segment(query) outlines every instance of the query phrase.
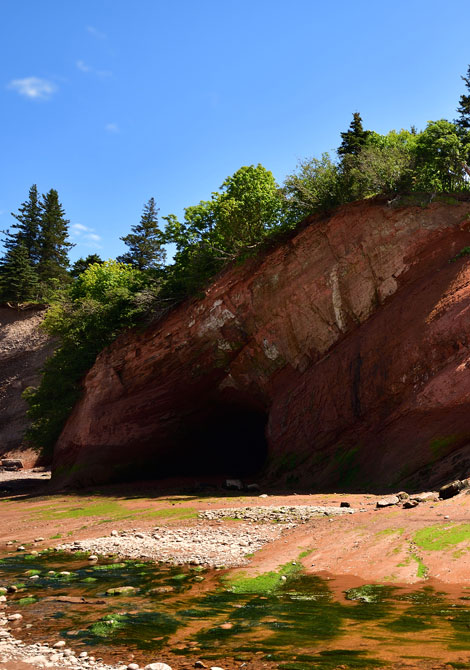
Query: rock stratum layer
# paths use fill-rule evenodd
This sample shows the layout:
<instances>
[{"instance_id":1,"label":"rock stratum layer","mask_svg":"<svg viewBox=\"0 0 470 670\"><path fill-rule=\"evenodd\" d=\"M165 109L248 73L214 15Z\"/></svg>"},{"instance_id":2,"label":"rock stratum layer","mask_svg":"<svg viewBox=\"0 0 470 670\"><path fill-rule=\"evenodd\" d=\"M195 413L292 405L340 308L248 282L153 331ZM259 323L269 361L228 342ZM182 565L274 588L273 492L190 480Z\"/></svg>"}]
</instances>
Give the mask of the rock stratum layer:
<instances>
[{"instance_id":1,"label":"rock stratum layer","mask_svg":"<svg viewBox=\"0 0 470 670\"><path fill-rule=\"evenodd\" d=\"M452 476L470 476L470 259L466 254L451 262L470 242L470 202L464 201L395 208L378 199L344 206L329 218L311 218L286 242L251 261L223 272L200 299L186 302L143 332L129 332L100 354L84 381L84 394L67 423L54 452L54 477L59 483L88 484L144 475L148 477L182 474L251 475L261 468L266 479L281 484L318 489L375 489L432 486Z\"/></svg>"}]
</instances>

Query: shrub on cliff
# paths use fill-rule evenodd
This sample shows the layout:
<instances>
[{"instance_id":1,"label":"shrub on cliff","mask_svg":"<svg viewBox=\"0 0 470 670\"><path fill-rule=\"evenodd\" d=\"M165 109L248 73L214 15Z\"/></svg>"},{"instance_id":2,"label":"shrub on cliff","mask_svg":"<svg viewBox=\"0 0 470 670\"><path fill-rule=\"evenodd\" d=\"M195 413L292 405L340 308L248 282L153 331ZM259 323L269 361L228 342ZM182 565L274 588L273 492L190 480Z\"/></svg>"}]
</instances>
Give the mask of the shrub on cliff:
<instances>
[{"instance_id":1,"label":"shrub on cliff","mask_svg":"<svg viewBox=\"0 0 470 670\"><path fill-rule=\"evenodd\" d=\"M66 420L79 396L81 378L92 365L98 353L114 339L123 329L137 324L155 298L156 289L148 285L145 274L129 265L112 261L92 264L82 273L72 286L60 295L48 310L43 326L51 336L57 339L58 346L54 354L45 363L39 388L27 388L24 395L29 405L28 415L32 420L32 425L26 436L33 445L49 456Z\"/></svg>"}]
</instances>

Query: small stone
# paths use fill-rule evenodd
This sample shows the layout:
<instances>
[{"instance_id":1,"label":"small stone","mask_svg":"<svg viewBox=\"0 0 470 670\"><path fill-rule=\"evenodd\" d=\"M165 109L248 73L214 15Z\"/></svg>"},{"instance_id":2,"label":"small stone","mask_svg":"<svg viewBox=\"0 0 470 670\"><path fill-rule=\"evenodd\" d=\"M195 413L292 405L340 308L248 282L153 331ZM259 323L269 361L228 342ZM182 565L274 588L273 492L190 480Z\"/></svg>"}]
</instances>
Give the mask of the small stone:
<instances>
[{"instance_id":1,"label":"small stone","mask_svg":"<svg viewBox=\"0 0 470 670\"><path fill-rule=\"evenodd\" d=\"M198 661L195 662L194 665L195 668L204 669L208 667L203 663L204 662L198 660Z\"/></svg>"},{"instance_id":2,"label":"small stone","mask_svg":"<svg viewBox=\"0 0 470 670\"><path fill-rule=\"evenodd\" d=\"M396 494L400 501L406 500L410 497L408 493L404 491L401 491Z\"/></svg>"},{"instance_id":3,"label":"small stone","mask_svg":"<svg viewBox=\"0 0 470 670\"><path fill-rule=\"evenodd\" d=\"M98 556L94 555L90 555L88 558L88 561L98 561Z\"/></svg>"},{"instance_id":4,"label":"small stone","mask_svg":"<svg viewBox=\"0 0 470 670\"><path fill-rule=\"evenodd\" d=\"M350 508L351 506L349 502L343 501L341 502L340 503L340 508Z\"/></svg>"},{"instance_id":5,"label":"small stone","mask_svg":"<svg viewBox=\"0 0 470 670\"><path fill-rule=\"evenodd\" d=\"M28 578L31 580L35 580L39 579L39 575L32 575Z\"/></svg>"},{"instance_id":6,"label":"small stone","mask_svg":"<svg viewBox=\"0 0 470 670\"><path fill-rule=\"evenodd\" d=\"M119 535L118 531L116 530L112 530L110 534L110 535L114 537L118 537ZM130 664L133 665L137 665L135 664Z\"/></svg>"},{"instance_id":7,"label":"small stone","mask_svg":"<svg viewBox=\"0 0 470 670\"><path fill-rule=\"evenodd\" d=\"M44 538L42 537L37 537L39 538L35 538L34 541L36 543L44 541Z\"/></svg>"},{"instance_id":8,"label":"small stone","mask_svg":"<svg viewBox=\"0 0 470 670\"><path fill-rule=\"evenodd\" d=\"M268 496L268 494L261 494L260 493L259 498L267 498Z\"/></svg>"},{"instance_id":9,"label":"small stone","mask_svg":"<svg viewBox=\"0 0 470 670\"><path fill-rule=\"evenodd\" d=\"M219 627L224 630L229 630L233 628L233 624L229 622L228 622L221 624Z\"/></svg>"},{"instance_id":10,"label":"small stone","mask_svg":"<svg viewBox=\"0 0 470 670\"><path fill-rule=\"evenodd\" d=\"M69 576L72 574L68 571L61 571L57 574L64 576Z\"/></svg>"},{"instance_id":11,"label":"small stone","mask_svg":"<svg viewBox=\"0 0 470 670\"><path fill-rule=\"evenodd\" d=\"M66 646L66 642L62 640L59 640L59 641L54 644L53 643L53 648L56 649L60 649Z\"/></svg>"},{"instance_id":12,"label":"small stone","mask_svg":"<svg viewBox=\"0 0 470 670\"><path fill-rule=\"evenodd\" d=\"M8 621L15 621L20 620L24 617L22 615L18 613L13 613L15 614L12 614L7 617Z\"/></svg>"},{"instance_id":13,"label":"small stone","mask_svg":"<svg viewBox=\"0 0 470 670\"><path fill-rule=\"evenodd\" d=\"M121 595L130 594L135 592L138 590L136 587L130 586L121 586L123 587L118 587L106 590L106 595Z\"/></svg>"},{"instance_id":14,"label":"small stone","mask_svg":"<svg viewBox=\"0 0 470 670\"><path fill-rule=\"evenodd\" d=\"M127 665L127 670L139 670L139 666L140 667L137 663L129 663L131 664Z\"/></svg>"},{"instance_id":15,"label":"small stone","mask_svg":"<svg viewBox=\"0 0 470 670\"><path fill-rule=\"evenodd\" d=\"M212 670L224 670L224 669L217 666L213 666L209 669Z\"/></svg>"},{"instance_id":16,"label":"small stone","mask_svg":"<svg viewBox=\"0 0 470 670\"><path fill-rule=\"evenodd\" d=\"M6 602L7 600L6 596L5 595L1 595L0 598L0 602Z\"/></svg>"},{"instance_id":17,"label":"small stone","mask_svg":"<svg viewBox=\"0 0 470 670\"><path fill-rule=\"evenodd\" d=\"M172 670L171 666L161 662L154 662L156 663L152 663L145 666L144 670Z\"/></svg>"},{"instance_id":18,"label":"small stone","mask_svg":"<svg viewBox=\"0 0 470 670\"><path fill-rule=\"evenodd\" d=\"M145 539L145 535L142 533L138 532L137 534L136 532L134 536L139 539Z\"/></svg>"},{"instance_id":19,"label":"small stone","mask_svg":"<svg viewBox=\"0 0 470 670\"><path fill-rule=\"evenodd\" d=\"M18 587L15 586L15 585L11 585L7 587L7 592L10 593L14 593L18 591Z\"/></svg>"},{"instance_id":20,"label":"small stone","mask_svg":"<svg viewBox=\"0 0 470 670\"><path fill-rule=\"evenodd\" d=\"M17 547L16 551L25 551L25 547L22 545L21 545Z\"/></svg>"},{"instance_id":21,"label":"small stone","mask_svg":"<svg viewBox=\"0 0 470 670\"><path fill-rule=\"evenodd\" d=\"M88 653L86 652L81 652L78 657L79 658L84 659L88 657Z\"/></svg>"},{"instance_id":22,"label":"small stone","mask_svg":"<svg viewBox=\"0 0 470 670\"><path fill-rule=\"evenodd\" d=\"M224 487L228 490L235 490L242 491L244 487L242 481L239 479L226 479L224 483Z\"/></svg>"}]
</instances>

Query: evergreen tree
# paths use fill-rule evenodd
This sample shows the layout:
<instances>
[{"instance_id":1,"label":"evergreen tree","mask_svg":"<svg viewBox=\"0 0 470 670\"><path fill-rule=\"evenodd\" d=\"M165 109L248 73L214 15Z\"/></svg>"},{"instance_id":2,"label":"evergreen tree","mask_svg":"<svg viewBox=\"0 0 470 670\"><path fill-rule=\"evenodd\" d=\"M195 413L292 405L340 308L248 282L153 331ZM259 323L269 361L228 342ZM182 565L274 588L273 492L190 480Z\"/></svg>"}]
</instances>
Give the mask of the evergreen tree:
<instances>
[{"instance_id":1,"label":"evergreen tree","mask_svg":"<svg viewBox=\"0 0 470 670\"><path fill-rule=\"evenodd\" d=\"M357 156L360 152L371 132L364 130L360 113L356 112L353 115L353 119L348 130L345 132L341 133L342 143L338 149L338 153L340 156L351 155Z\"/></svg>"},{"instance_id":2,"label":"evergreen tree","mask_svg":"<svg viewBox=\"0 0 470 670\"><path fill-rule=\"evenodd\" d=\"M460 98L460 103L457 112L461 115L455 122L461 129L466 130L470 130L470 66L468 66L467 75L466 77L462 76L462 80L465 82L468 93L467 95L463 94Z\"/></svg>"},{"instance_id":3,"label":"evergreen tree","mask_svg":"<svg viewBox=\"0 0 470 670\"><path fill-rule=\"evenodd\" d=\"M13 236L7 233L7 237L11 238L4 243L8 250L20 242L24 244L30 260L35 265L39 259L39 253L41 221L41 207L38 194L37 186L34 184L30 187L28 199L19 207L18 214L12 213L12 216L18 221L11 227L18 232Z\"/></svg>"},{"instance_id":4,"label":"evergreen tree","mask_svg":"<svg viewBox=\"0 0 470 670\"><path fill-rule=\"evenodd\" d=\"M127 263L132 265L139 270L156 270L161 268L165 260L166 253L163 247L163 236L158 224L158 210L156 207L155 200L152 196L144 207L143 212L139 223L131 227L131 233L125 236L120 238L130 250L117 258L117 262Z\"/></svg>"},{"instance_id":5,"label":"evergreen tree","mask_svg":"<svg viewBox=\"0 0 470 670\"><path fill-rule=\"evenodd\" d=\"M68 226L69 222L65 217L65 212L59 200L58 192L52 188L47 194L42 196L42 206L41 229L39 250L38 271L40 280L46 283L53 279L63 280L67 278L67 270L69 263L68 252L74 245L68 242Z\"/></svg>"},{"instance_id":6,"label":"evergreen tree","mask_svg":"<svg viewBox=\"0 0 470 670\"><path fill-rule=\"evenodd\" d=\"M85 258L79 258L73 265L70 271L70 275L75 278L76 278L86 270L90 265L97 264L103 264L103 261L98 254L90 254Z\"/></svg>"},{"instance_id":7,"label":"evergreen tree","mask_svg":"<svg viewBox=\"0 0 470 670\"><path fill-rule=\"evenodd\" d=\"M2 301L9 302L20 303L26 301L37 299L38 293L38 280L37 275L29 257L27 249L23 240L20 240L17 244L9 249L2 260L0 267L0 296Z\"/></svg>"}]
</instances>

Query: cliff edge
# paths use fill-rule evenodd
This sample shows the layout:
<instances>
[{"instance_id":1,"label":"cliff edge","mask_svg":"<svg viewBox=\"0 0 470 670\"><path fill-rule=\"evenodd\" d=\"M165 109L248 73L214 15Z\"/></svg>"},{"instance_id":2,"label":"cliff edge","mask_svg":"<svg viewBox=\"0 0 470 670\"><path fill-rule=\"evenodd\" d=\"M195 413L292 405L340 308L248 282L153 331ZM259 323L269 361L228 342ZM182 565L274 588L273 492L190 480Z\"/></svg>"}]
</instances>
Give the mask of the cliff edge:
<instances>
[{"instance_id":1,"label":"cliff edge","mask_svg":"<svg viewBox=\"0 0 470 670\"><path fill-rule=\"evenodd\" d=\"M465 255L451 262L463 248L470 246L470 202L464 200L420 206L392 207L382 198L346 205L328 218L312 218L286 242L252 260L223 272L206 291L204 297L183 303L162 320L145 330L126 333L100 354L84 381L84 390L55 447L53 474L57 483L80 485L146 476L221 474L225 476L253 476L258 472L271 481L300 488L368 490L433 486L452 476L470 476L470 261Z\"/></svg>"}]
</instances>

